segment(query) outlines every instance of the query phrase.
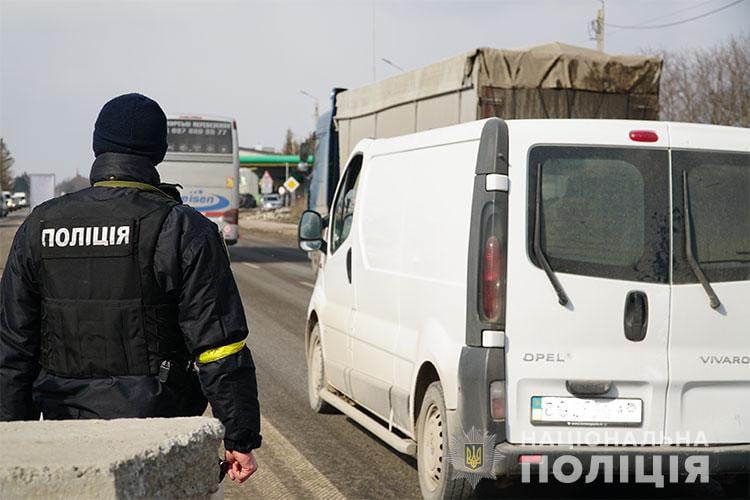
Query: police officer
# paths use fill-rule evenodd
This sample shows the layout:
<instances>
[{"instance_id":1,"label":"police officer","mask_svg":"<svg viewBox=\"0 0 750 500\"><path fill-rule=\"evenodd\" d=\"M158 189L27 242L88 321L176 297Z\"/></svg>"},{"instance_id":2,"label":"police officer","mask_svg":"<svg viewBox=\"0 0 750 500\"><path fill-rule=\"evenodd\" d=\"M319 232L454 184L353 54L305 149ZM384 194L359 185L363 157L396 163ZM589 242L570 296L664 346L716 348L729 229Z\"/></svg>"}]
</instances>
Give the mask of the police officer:
<instances>
[{"instance_id":1,"label":"police officer","mask_svg":"<svg viewBox=\"0 0 750 500\"><path fill-rule=\"evenodd\" d=\"M163 160L167 147L165 114L156 102L140 94L128 94L112 99L102 109L95 124L93 147L96 158L90 173L92 187L48 201L36 208L18 230L0 283L0 420L18 420L51 419L190 416L204 413L207 398L226 430L224 442L230 478L243 482L258 468L251 451L261 445L259 407L253 358L245 343L248 332L243 308L223 240L214 223L159 189L160 179L155 166Z\"/></svg>"}]
</instances>

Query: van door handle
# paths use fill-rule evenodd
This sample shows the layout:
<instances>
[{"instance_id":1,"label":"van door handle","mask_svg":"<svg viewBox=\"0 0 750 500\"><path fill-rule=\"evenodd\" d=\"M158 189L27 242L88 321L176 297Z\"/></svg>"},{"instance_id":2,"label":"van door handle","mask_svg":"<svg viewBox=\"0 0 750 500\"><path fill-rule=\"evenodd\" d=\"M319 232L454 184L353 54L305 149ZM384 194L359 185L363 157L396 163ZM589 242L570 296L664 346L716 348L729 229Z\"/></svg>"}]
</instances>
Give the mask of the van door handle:
<instances>
[{"instance_id":1,"label":"van door handle","mask_svg":"<svg viewBox=\"0 0 750 500\"><path fill-rule=\"evenodd\" d=\"M347 252L346 257L346 266L348 282L351 284L352 282L352 252L351 247L350 247Z\"/></svg>"},{"instance_id":2,"label":"van door handle","mask_svg":"<svg viewBox=\"0 0 750 500\"><path fill-rule=\"evenodd\" d=\"M628 340L636 342L641 341L645 338L648 324L648 300L646 294L641 291L630 291L626 297L624 315L624 327L625 335Z\"/></svg>"},{"instance_id":3,"label":"van door handle","mask_svg":"<svg viewBox=\"0 0 750 500\"><path fill-rule=\"evenodd\" d=\"M571 395L578 396L600 396L610 392L612 385L612 381L581 380L575 381L569 379L566 383L566 388Z\"/></svg>"}]
</instances>

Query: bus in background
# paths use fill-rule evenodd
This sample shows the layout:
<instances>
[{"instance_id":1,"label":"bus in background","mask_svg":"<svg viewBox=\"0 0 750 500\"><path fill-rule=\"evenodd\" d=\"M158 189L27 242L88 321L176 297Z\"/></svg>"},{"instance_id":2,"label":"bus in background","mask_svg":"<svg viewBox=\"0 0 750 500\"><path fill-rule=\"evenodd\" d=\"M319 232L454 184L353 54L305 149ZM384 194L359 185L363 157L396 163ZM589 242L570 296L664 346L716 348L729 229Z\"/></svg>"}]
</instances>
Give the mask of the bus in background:
<instances>
[{"instance_id":1,"label":"bus in background","mask_svg":"<svg viewBox=\"0 0 750 500\"><path fill-rule=\"evenodd\" d=\"M164 160L157 168L162 182L180 184L183 202L193 207L218 225L225 242L229 245L235 244L239 236L238 226L239 192L239 159L236 121L231 118L223 118L212 116L168 116L168 150Z\"/></svg>"}]
</instances>

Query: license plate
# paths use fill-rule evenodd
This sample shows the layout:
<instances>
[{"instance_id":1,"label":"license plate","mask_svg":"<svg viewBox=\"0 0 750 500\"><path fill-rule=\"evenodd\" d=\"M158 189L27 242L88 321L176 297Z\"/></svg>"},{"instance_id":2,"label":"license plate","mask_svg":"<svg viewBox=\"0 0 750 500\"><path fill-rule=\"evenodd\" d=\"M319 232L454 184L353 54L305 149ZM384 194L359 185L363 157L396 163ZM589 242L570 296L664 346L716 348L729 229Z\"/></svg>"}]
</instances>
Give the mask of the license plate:
<instances>
[{"instance_id":1,"label":"license plate","mask_svg":"<svg viewBox=\"0 0 750 500\"><path fill-rule=\"evenodd\" d=\"M642 424L643 412L643 403L641 399L627 398L586 398L543 396L532 396L531 401L531 423L545 425L619 426L636 426Z\"/></svg>"}]
</instances>

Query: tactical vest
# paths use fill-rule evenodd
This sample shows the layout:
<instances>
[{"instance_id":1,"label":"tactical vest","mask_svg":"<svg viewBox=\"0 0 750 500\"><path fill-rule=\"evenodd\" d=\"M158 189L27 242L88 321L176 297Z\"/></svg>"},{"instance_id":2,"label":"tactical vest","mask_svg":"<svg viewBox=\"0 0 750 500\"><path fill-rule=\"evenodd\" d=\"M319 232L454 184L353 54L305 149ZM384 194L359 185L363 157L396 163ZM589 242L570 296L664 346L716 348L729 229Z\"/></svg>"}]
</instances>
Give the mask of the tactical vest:
<instances>
[{"instance_id":1,"label":"tactical vest","mask_svg":"<svg viewBox=\"0 0 750 500\"><path fill-rule=\"evenodd\" d=\"M38 265L42 307L40 364L51 374L68 377L92 377L138 375L157 375L161 360L187 361L188 353L178 327L177 299L164 293L159 286L154 273L154 252L163 222L176 202L162 193L137 189L121 189L108 200L90 193L108 188L91 188L39 209L35 247Z\"/></svg>"}]
</instances>

